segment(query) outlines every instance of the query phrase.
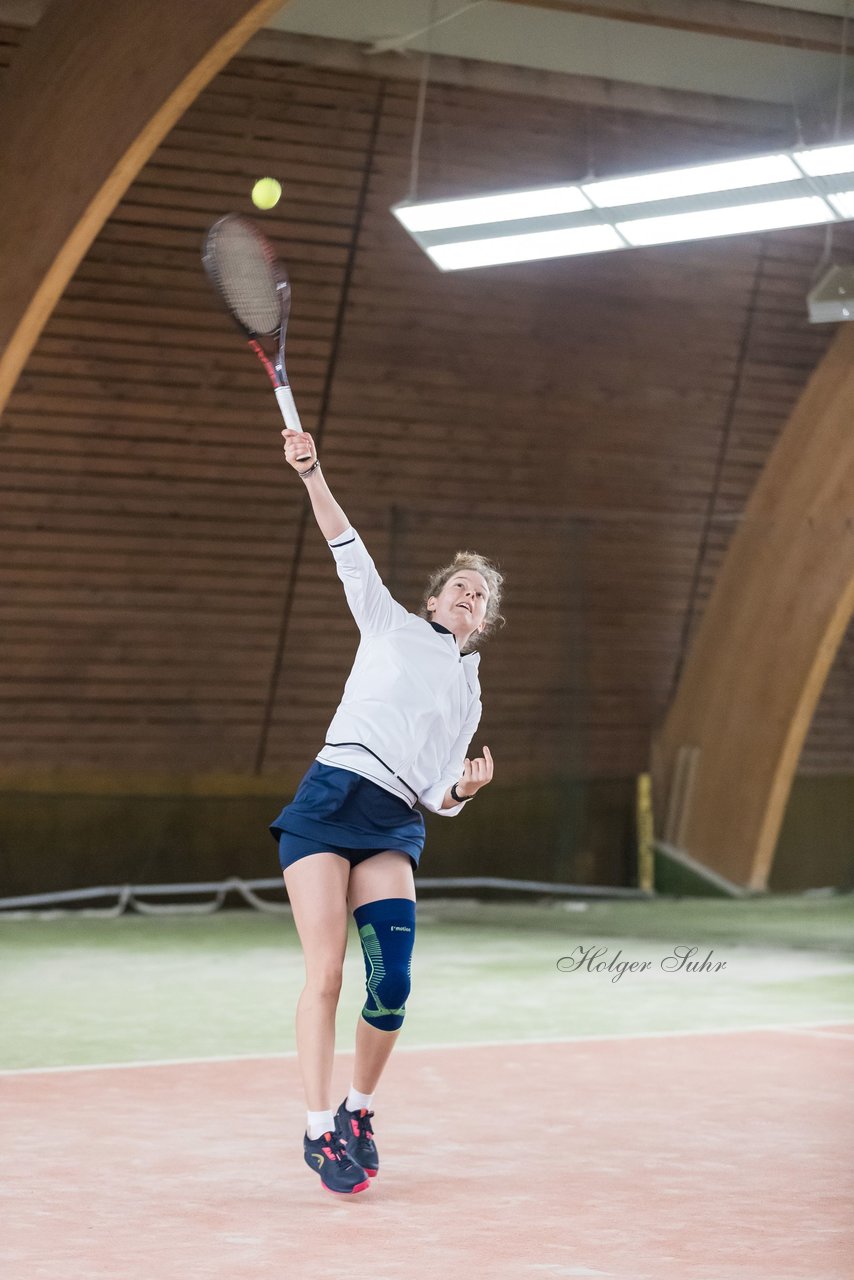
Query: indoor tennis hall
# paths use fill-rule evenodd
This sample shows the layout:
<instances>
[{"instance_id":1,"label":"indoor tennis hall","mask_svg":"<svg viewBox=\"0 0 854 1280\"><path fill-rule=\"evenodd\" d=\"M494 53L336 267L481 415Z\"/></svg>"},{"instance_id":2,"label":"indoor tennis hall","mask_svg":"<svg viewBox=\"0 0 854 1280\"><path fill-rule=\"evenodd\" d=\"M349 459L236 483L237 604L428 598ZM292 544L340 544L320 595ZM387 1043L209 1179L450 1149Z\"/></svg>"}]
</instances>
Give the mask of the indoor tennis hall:
<instances>
[{"instance_id":1,"label":"indoor tennis hall","mask_svg":"<svg viewBox=\"0 0 854 1280\"><path fill-rule=\"evenodd\" d=\"M849 1280L854 1273L854 335L854 99L849 0L373 0L144 0L0 0L0 1177L3 1280L242 1280L444 1276L488 1280Z\"/></svg>"}]
</instances>

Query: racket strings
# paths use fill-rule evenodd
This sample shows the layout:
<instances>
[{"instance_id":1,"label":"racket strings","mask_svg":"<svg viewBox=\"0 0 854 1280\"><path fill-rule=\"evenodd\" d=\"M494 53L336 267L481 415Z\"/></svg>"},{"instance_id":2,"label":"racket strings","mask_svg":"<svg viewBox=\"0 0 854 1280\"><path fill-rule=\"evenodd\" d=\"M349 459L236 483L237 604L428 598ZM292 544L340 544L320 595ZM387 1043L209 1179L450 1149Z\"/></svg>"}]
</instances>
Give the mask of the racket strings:
<instances>
[{"instance_id":1,"label":"racket strings","mask_svg":"<svg viewBox=\"0 0 854 1280\"><path fill-rule=\"evenodd\" d=\"M230 312L247 330L260 335L276 334L286 317L289 300L289 285L278 276L275 256L266 241L247 220L237 215L228 215L212 227L205 244L204 262L210 278Z\"/></svg>"}]
</instances>

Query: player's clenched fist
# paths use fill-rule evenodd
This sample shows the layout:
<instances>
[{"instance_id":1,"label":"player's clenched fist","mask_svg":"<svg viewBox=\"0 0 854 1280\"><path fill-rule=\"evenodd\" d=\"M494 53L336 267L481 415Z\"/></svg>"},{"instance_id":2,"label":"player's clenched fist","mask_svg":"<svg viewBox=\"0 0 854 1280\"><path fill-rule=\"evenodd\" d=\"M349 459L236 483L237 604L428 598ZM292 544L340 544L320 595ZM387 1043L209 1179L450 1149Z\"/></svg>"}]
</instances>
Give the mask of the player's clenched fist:
<instances>
[{"instance_id":1,"label":"player's clenched fist","mask_svg":"<svg viewBox=\"0 0 854 1280\"><path fill-rule=\"evenodd\" d=\"M284 449L287 461L296 471L304 471L313 465L317 458L317 454L312 436L305 432L297 432L285 429L281 433L284 439Z\"/></svg>"},{"instance_id":2,"label":"player's clenched fist","mask_svg":"<svg viewBox=\"0 0 854 1280\"><path fill-rule=\"evenodd\" d=\"M463 798L468 798L472 796L482 787L488 784L493 778L494 763L489 749L485 744L483 748L484 754L481 758L465 759L462 778L456 785L456 794Z\"/></svg>"}]
</instances>

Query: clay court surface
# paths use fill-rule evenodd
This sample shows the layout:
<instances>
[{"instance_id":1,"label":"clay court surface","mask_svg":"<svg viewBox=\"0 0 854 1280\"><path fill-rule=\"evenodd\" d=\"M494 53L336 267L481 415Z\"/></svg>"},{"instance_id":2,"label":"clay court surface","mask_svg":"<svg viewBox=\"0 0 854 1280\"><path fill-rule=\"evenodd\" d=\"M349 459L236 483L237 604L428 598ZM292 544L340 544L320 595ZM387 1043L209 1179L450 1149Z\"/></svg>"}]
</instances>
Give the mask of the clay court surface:
<instances>
[{"instance_id":1,"label":"clay court surface","mask_svg":"<svg viewBox=\"0 0 854 1280\"><path fill-rule=\"evenodd\" d=\"M409 1033L394 1054L375 1103L381 1172L367 1192L347 1200L323 1192L301 1156L302 1103L289 1003L300 982L290 921L233 913L205 920L0 921L4 956L3 1191L2 1275L8 1280L228 1278L361 1276L610 1277L623 1280L848 1280L854 1272L854 1173L854 963L850 951L850 904L813 905L795 927L784 911L757 916L757 905L597 904L583 911L423 904ZM554 962L588 938L628 958L667 956L672 928L726 960L726 969L675 985L678 974L628 973L616 983L603 973L560 973ZM332 1106L347 1089L358 988L357 953L350 945Z\"/></svg>"}]
</instances>

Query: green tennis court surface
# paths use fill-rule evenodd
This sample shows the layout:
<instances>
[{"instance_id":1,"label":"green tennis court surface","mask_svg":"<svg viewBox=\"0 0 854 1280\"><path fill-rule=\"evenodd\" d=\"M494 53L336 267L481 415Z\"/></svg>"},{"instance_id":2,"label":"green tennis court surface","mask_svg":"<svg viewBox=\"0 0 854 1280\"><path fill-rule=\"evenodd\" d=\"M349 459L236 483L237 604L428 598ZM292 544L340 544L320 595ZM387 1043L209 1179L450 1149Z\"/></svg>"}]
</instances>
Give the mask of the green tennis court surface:
<instances>
[{"instance_id":1,"label":"green tennis court surface","mask_svg":"<svg viewBox=\"0 0 854 1280\"><path fill-rule=\"evenodd\" d=\"M807 1023L827 1025L854 1021L854 896L723 901L487 903L425 899L420 905L411 997L401 1047L754 1027ZM82 916L0 920L0 990L4 1024L0 1068L13 1069L294 1052L293 1011L303 980L302 959L292 919L228 910L212 916L89 918ZM362 959L352 933L339 1012L339 1050L350 1049L364 990ZM677 947L697 947L692 963L709 962L705 970L691 972L669 959ZM616 966L626 962L649 967L619 974ZM612 963L611 970L597 971L589 966ZM569 969L565 956L582 963Z\"/></svg>"}]
</instances>

